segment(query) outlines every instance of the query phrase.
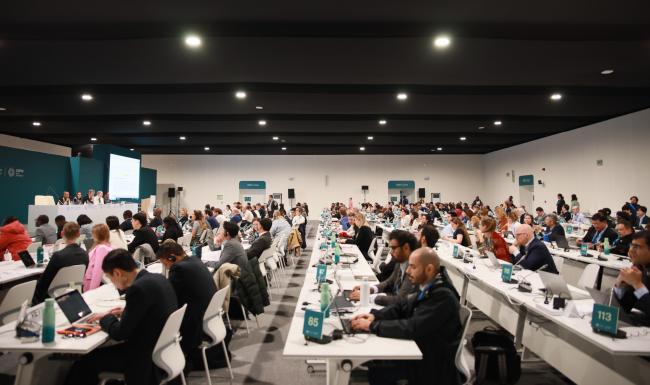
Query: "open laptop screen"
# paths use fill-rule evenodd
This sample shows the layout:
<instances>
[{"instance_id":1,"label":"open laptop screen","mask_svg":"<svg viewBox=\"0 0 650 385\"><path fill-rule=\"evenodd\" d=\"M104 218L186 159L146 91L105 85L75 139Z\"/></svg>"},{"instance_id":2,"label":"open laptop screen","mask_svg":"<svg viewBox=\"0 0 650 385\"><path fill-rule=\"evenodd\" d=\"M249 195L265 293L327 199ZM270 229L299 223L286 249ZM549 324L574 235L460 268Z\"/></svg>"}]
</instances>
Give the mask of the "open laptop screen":
<instances>
[{"instance_id":1,"label":"open laptop screen","mask_svg":"<svg viewBox=\"0 0 650 385\"><path fill-rule=\"evenodd\" d=\"M61 309L68 320L71 324L92 313L91 309L89 307L77 289L66 293L60 296L55 299Z\"/></svg>"}]
</instances>

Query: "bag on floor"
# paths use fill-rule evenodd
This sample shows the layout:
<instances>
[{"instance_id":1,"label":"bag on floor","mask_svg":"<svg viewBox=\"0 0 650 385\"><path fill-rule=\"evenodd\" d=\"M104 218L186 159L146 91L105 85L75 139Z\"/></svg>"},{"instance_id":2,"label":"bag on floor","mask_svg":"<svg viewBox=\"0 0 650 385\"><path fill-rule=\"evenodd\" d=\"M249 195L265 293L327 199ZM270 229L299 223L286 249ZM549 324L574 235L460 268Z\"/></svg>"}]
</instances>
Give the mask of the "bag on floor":
<instances>
[{"instance_id":1,"label":"bag on floor","mask_svg":"<svg viewBox=\"0 0 650 385\"><path fill-rule=\"evenodd\" d=\"M486 353L479 353L475 349L482 346L491 347L497 347L503 349L505 352L506 376L508 384L513 384L517 382L521 375L521 359L516 350L513 338L508 332L490 327L486 327L481 331L475 333L471 341L475 356L475 371L477 378L480 370L481 355ZM490 354L487 360L486 380L491 381L499 381L499 375L498 354Z\"/></svg>"}]
</instances>

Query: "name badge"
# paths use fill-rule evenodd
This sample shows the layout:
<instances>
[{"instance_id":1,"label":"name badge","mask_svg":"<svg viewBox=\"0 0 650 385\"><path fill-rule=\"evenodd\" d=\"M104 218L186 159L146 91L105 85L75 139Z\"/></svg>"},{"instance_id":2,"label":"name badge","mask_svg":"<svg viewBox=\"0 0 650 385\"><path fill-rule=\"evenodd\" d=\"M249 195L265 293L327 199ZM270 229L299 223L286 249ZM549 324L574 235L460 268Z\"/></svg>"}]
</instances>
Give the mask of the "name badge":
<instances>
[{"instance_id":1,"label":"name badge","mask_svg":"<svg viewBox=\"0 0 650 385\"><path fill-rule=\"evenodd\" d=\"M613 335L617 335L618 325L618 316L619 308L600 304L594 304L591 323L593 329Z\"/></svg>"},{"instance_id":2,"label":"name badge","mask_svg":"<svg viewBox=\"0 0 650 385\"><path fill-rule=\"evenodd\" d=\"M317 267L316 275L316 279L318 283L322 283L326 281L327 266L324 264L318 264Z\"/></svg>"},{"instance_id":3,"label":"name badge","mask_svg":"<svg viewBox=\"0 0 650 385\"><path fill-rule=\"evenodd\" d=\"M320 340L322 338L323 320L323 313L317 311L306 309L305 314L303 328L303 334L304 336Z\"/></svg>"},{"instance_id":4,"label":"name badge","mask_svg":"<svg viewBox=\"0 0 650 385\"><path fill-rule=\"evenodd\" d=\"M500 265L502 269L501 273L501 277L503 281L504 282L509 283L511 280L513 265L508 263Z\"/></svg>"},{"instance_id":5,"label":"name badge","mask_svg":"<svg viewBox=\"0 0 650 385\"><path fill-rule=\"evenodd\" d=\"M587 245L585 244L581 244L580 249L580 255L583 256L587 256L588 252Z\"/></svg>"}]
</instances>

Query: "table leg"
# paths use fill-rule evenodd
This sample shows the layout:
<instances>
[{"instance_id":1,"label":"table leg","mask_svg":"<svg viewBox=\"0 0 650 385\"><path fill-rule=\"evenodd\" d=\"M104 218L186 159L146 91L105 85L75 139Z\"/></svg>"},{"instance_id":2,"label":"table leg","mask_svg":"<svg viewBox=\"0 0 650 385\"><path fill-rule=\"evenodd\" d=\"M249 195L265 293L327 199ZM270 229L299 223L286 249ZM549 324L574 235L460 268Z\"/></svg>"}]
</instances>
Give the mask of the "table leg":
<instances>
[{"instance_id":1,"label":"table leg","mask_svg":"<svg viewBox=\"0 0 650 385\"><path fill-rule=\"evenodd\" d=\"M459 270L459 271L463 276L464 277L463 286L461 291L461 295L460 302L463 306L467 304L467 294L469 283L469 279L463 272Z\"/></svg>"},{"instance_id":2,"label":"table leg","mask_svg":"<svg viewBox=\"0 0 650 385\"><path fill-rule=\"evenodd\" d=\"M601 288L602 280L603 276L604 268L605 267L601 266L599 268L595 286L597 290L600 290Z\"/></svg>"},{"instance_id":3,"label":"table leg","mask_svg":"<svg viewBox=\"0 0 650 385\"><path fill-rule=\"evenodd\" d=\"M515 348L518 350L522 349L523 345L522 342L524 329L528 311L524 305L520 305L518 311L518 315L516 331L515 336Z\"/></svg>"},{"instance_id":4,"label":"table leg","mask_svg":"<svg viewBox=\"0 0 650 385\"><path fill-rule=\"evenodd\" d=\"M353 369L367 361L367 360L338 359L337 359L328 359L326 366L327 370L326 377L326 381L328 385L348 385L350 378L350 374Z\"/></svg>"}]
</instances>

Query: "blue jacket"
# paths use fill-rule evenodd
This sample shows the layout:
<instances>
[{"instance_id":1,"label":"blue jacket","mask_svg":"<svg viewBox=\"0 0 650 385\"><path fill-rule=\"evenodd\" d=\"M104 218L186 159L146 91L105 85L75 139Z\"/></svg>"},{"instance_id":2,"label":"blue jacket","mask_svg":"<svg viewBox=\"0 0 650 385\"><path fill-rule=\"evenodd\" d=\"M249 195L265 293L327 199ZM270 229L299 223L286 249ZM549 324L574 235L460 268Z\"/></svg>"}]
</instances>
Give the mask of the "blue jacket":
<instances>
[{"instance_id":1,"label":"blue jacket","mask_svg":"<svg viewBox=\"0 0 650 385\"><path fill-rule=\"evenodd\" d=\"M525 259L519 264L522 268L533 271L537 271L542 266L546 265L548 266L542 270L553 273L559 274L551 255L545 244L537 238L533 238L527 248L521 250L519 254L514 257L513 262L515 264L525 257Z\"/></svg>"}]
</instances>

